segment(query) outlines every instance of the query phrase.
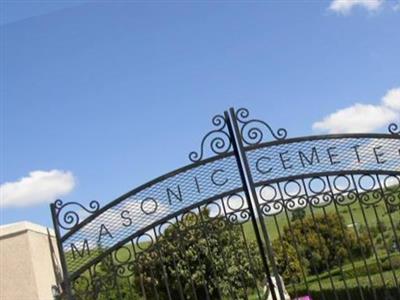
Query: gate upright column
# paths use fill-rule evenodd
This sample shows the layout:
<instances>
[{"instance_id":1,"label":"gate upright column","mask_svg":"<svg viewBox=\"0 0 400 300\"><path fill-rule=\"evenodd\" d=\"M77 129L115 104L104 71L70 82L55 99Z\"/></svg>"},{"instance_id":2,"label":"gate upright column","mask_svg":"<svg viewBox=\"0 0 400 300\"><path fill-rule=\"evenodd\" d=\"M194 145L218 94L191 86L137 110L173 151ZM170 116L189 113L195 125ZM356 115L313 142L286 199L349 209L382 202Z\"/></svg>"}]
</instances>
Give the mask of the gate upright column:
<instances>
[{"instance_id":1,"label":"gate upright column","mask_svg":"<svg viewBox=\"0 0 400 300\"><path fill-rule=\"evenodd\" d=\"M235 109L230 107L229 112L225 111L224 114L228 127L234 152L241 178L243 185L243 189L246 195L251 216L252 222L263 263L267 277L267 282L270 288L274 300L278 300L273 282L272 281L270 269L266 257L264 247L264 243L259 230L254 208L255 205L258 217L262 219L262 213L258 203L258 199L251 173L249 165L244 148L241 134L239 128ZM279 276L274 258L273 251L268 233L264 223L261 219L260 224L266 246L269 263L271 264L273 275L275 277L278 288L280 299L284 299L284 293L282 283Z\"/></svg>"}]
</instances>

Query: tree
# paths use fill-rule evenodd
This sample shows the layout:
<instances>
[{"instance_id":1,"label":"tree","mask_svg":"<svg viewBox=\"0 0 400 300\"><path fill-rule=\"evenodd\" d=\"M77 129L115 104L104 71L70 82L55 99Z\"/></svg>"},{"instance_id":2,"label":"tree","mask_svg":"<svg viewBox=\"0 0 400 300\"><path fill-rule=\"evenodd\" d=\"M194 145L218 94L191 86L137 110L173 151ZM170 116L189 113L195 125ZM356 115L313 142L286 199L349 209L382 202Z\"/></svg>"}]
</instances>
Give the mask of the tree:
<instances>
[{"instance_id":1,"label":"tree","mask_svg":"<svg viewBox=\"0 0 400 300\"><path fill-rule=\"evenodd\" d=\"M302 270L302 266L306 266L308 262L306 260L302 262L297 258L296 252L294 248L291 244L286 241L281 242L278 238L273 242L273 246L275 257L275 261L278 269L278 273L281 275L285 282L298 283L301 279Z\"/></svg>"},{"instance_id":2,"label":"tree","mask_svg":"<svg viewBox=\"0 0 400 300\"><path fill-rule=\"evenodd\" d=\"M130 265L119 265L115 260L111 254L108 254L100 261L92 267L90 271L85 272L76 279L74 281L72 287L76 300L116 300L122 299L137 300L142 299L133 285L130 279L131 272L126 272ZM100 255L105 252L104 248L99 242L95 250Z\"/></svg>"},{"instance_id":3,"label":"tree","mask_svg":"<svg viewBox=\"0 0 400 300\"><path fill-rule=\"evenodd\" d=\"M231 223L224 217L210 218L208 210L203 210L198 214L189 214L180 222L169 226L158 240L151 247L139 256L137 272L143 276L144 290L147 297L153 299L157 298L157 294L160 299L168 299L166 286L168 286L170 294L173 299L179 299L180 292L188 299L206 299L208 295L212 299L218 299L222 297L235 298L243 298L246 289L255 287L258 281L263 280L263 270L256 244L244 240L240 231L240 227ZM139 288L140 282L135 282Z\"/></svg>"},{"instance_id":4,"label":"tree","mask_svg":"<svg viewBox=\"0 0 400 300\"><path fill-rule=\"evenodd\" d=\"M311 274L321 273L332 267L341 265L349 256L358 257L362 255L367 257L371 255L371 243L365 233L359 233L358 238L345 224L343 217L333 213L328 213L325 215L317 215L313 217L310 216L303 219L297 219L292 223L290 228L284 227L283 234L281 238L286 247L276 247L276 253L277 257L284 257L283 249L291 249L286 245L290 245L293 248L297 247L299 256L289 255L284 265L292 265L290 266L302 265L307 272ZM282 271L297 277L298 272L297 268L292 268L288 270L285 269ZM301 256L302 262L298 261Z\"/></svg>"},{"instance_id":5,"label":"tree","mask_svg":"<svg viewBox=\"0 0 400 300\"><path fill-rule=\"evenodd\" d=\"M138 254L136 258L121 265L112 254L106 256L94 266L74 281L73 288L78 300L86 300L145 299L179 299L181 294L186 299L198 299L245 298L246 290L253 288L264 279L264 272L256 243L245 240L239 226L232 223L225 217L211 218L208 210L204 209L198 214L188 213L178 222L170 225L153 243L144 242L136 249L129 248ZM100 253L104 252L103 247L99 244L96 249Z\"/></svg>"},{"instance_id":6,"label":"tree","mask_svg":"<svg viewBox=\"0 0 400 300\"><path fill-rule=\"evenodd\" d=\"M306 212L304 208L299 208L297 209L292 212L292 222L297 220L301 220L305 218L306 214Z\"/></svg>"}]
</instances>

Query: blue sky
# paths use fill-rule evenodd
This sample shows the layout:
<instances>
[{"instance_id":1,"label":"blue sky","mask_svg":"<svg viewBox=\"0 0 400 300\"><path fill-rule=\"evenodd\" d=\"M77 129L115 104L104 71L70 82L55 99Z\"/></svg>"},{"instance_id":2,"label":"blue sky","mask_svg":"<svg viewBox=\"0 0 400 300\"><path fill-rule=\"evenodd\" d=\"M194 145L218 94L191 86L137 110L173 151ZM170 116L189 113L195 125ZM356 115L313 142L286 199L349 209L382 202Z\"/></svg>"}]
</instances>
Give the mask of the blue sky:
<instances>
[{"instance_id":1,"label":"blue sky","mask_svg":"<svg viewBox=\"0 0 400 300\"><path fill-rule=\"evenodd\" d=\"M291 137L322 132L384 131L384 124L399 120L400 54L400 13L398 1L358 0L357 5L344 6L336 1L194 2L65 2L2 2L1 37L1 167L2 199L1 224L26 220L50 226L49 195L40 189L48 184L67 201L86 203L95 199L105 204L140 184L188 163L188 152L197 150L202 137L211 128L210 117L232 106L249 108L253 116L263 119L275 127L286 127ZM353 117L357 124L346 122Z\"/></svg>"}]
</instances>

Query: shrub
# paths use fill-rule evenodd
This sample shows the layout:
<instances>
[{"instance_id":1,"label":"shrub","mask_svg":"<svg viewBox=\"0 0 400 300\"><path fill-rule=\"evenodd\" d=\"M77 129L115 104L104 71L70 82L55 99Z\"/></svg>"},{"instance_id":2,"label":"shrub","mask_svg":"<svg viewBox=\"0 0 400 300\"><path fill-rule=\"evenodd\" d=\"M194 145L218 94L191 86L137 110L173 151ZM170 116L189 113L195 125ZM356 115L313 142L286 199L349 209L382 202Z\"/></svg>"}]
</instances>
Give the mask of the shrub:
<instances>
[{"instance_id":1,"label":"shrub","mask_svg":"<svg viewBox=\"0 0 400 300\"><path fill-rule=\"evenodd\" d=\"M380 267L378 264L378 262L374 262L374 263L367 264L367 266L363 265L353 268L355 269L352 268L344 272L344 279L349 279L357 277L361 277L369 275L372 275L380 272Z\"/></svg>"},{"instance_id":2,"label":"shrub","mask_svg":"<svg viewBox=\"0 0 400 300\"><path fill-rule=\"evenodd\" d=\"M292 213L292 219L290 220L294 221L297 220L301 220L305 218L306 214L306 213L305 209L300 208L295 210Z\"/></svg>"},{"instance_id":3,"label":"shrub","mask_svg":"<svg viewBox=\"0 0 400 300\"><path fill-rule=\"evenodd\" d=\"M299 256L304 260L301 264L306 271L311 274L320 273L327 270L332 267L340 265L349 258L350 252L354 258L363 256L366 257L370 256L372 250L371 243L366 232L359 235L359 238L345 225L343 217L333 213L328 213L325 215L307 217L302 220L297 220L293 222L290 229L285 226L283 230L282 240L293 248L298 247ZM276 247L276 255L280 257L284 256L282 247ZM298 262L298 258L294 256L292 260Z\"/></svg>"},{"instance_id":4,"label":"shrub","mask_svg":"<svg viewBox=\"0 0 400 300\"><path fill-rule=\"evenodd\" d=\"M374 238L378 236L379 234L379 230L377 226L371 226L369 230L371 234Z\"/></svg>"},{"instance_id":5,"label":"shrub","mask_svg":"<svg viewBox=\"0 0 400 300\"><path fill-rule=\"evenodd\" d=\"M383 260L382 265L383 270L385 271L389 270L396 269L400 268L400 255L393 255L393 256L387 257Z\"/></svg>"},{"instance_id":6,"label":"shrub","mask_svg":"<svg viewBox=\"0 0 400 300\"><path fill-rule=\"evenodd\" d=\"M400 220L396 225L396 229L399 230L400 230Z\"/></svg>"},{"instance_id":7,"label":"shrub","mask_svg":"<svg viewBox=\"0 0 400 300\"><path fill-rule=\"evenodd\" d=\"M169 279L169 286L172 299L179 299L182 289L186 299L206 299L208 294L213 299L218 299L218 288L223 296L234 295L239 298L244 297L245 288L254 288L259 280L263 279L263 269L257 246L254 242L247 242L243 240L239 227L231 223L222 217L210 218L208 210L203 210L200 215L189 215L178 223L167 228L161 238L148 250L142 254L138 262L140 270L135 278L139 281L140 275L145 283L144 288L149 299L156 299L155 289L158 289L159 299L168 299L168 295L161 293L165 276ZM199 226L198 221L199 217L203 219L203 226ZM137 287L140 287L140 282L136 281ZM163 264L159 264L162 257Z\"/></svg>"},{"instance_id":8,"label":"shrub","mask_svg":"<svg viewBox=\"0 0 400 300\"><path fill-rule=\"evenodd\" d=\"M377 226L380 232L384 232L388 229L387 228L386 224L382 221L378 221L377 224Z\"/></svg>"},{"instance_id":9,"label":"shrub","mask_svg":"<svg viewBox=\"0 0 400 300\"><path fill-rule=\"evenodd\" d=\"M278 240L273 241L273 247L275 255L275 260L278 268L278 272L283 278L285 282L297 283L300 282L302 273L302 266L304 267L307 262L300 262L296 254L294 247L286 241L282 241L282 243Z\"/></svg>"}]
</instances>

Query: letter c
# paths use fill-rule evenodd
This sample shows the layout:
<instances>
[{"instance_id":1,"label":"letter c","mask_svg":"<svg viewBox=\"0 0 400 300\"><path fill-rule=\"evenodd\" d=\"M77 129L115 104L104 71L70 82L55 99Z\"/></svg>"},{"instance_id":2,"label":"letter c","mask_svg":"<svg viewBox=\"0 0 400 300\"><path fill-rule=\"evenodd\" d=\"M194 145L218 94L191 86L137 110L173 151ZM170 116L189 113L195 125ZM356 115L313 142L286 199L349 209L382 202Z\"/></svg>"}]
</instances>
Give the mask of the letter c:
<instances>
[{"instance_id":1,"label":"letter c","mask_svg":"<svg viewBox=\"0 0 400 300\"><path fill-rule=\"evenodd\" d=\"M226 179L221 181L222 180L217 181L215 177L217 173L222 173L226 172L222 169L218 169L214 171L211 176L211 180L213 184L217 186L221 186L225 185L228 181L228 178L224 178Z\"/></svg>"},{"instance_id":2,"label":"letter c","mask_svg":"<svg viewBox=\"0 0 400 300\"><path fill-rule=\"evenodd\" d=\"M271 172L272 171L272 167L270 167L270 168L266 170L261 168L260 163L264 160L269 161L267 162L271 161L271 158L269 157L263 156L259 158L256 163L256 167L257 171L261 173L262 174L266 174Z\"/></svg>"}]
</instances>

